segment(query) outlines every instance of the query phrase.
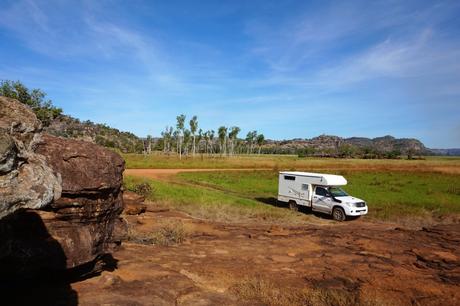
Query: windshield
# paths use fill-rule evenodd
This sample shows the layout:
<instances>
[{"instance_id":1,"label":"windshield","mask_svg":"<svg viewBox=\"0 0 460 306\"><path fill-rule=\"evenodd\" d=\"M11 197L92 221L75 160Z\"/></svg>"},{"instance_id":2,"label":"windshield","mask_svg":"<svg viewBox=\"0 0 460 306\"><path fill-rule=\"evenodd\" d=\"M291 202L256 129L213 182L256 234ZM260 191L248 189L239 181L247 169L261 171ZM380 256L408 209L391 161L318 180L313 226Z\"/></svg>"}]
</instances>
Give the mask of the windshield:
<instances>
[{"instance_id":1,"label":"windshield","mask_svg":"<svg viewBox=\"0 0 460 306\"><path fill-rule=\"evenodd\" d=\"M329 190L330 194L334 197L339 197L348 196L348 195L345 191L338 187L330 187Z\"/></svg>"}]
</instances>

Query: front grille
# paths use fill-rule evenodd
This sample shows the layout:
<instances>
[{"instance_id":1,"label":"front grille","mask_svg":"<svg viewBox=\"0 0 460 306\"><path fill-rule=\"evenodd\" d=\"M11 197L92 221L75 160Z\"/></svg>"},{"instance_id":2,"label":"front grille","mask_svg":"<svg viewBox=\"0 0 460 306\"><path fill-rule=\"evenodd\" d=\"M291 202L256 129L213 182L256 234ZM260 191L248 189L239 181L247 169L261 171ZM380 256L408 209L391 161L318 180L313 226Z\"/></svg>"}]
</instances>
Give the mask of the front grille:
<instances>
[{"instance_id":1,"label":"front grille","mask_svg":"<svg viewBox=\"0 0 460 306\"><path fill-rule=\"evenodd\" d=\"M359 202L355 203L355 206L358 207L365 207L365 202Z\"/></svg>"}]
</instances>

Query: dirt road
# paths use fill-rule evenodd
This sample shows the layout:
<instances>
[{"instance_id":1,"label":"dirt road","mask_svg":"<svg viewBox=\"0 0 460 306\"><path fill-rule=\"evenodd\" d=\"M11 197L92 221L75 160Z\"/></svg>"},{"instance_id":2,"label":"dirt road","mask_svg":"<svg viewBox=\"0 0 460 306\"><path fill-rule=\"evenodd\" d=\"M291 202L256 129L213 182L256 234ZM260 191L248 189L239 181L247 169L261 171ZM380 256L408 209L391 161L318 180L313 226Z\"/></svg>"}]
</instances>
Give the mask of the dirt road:
<instances>
[{"instance_id":1,"label":"dirt road","mask_svg":"<svg viewBox=\"0 0 460 306\"><path fill-rule=\"evenodd\" d=\"M163 246L126 242L121 249L113 254L118 263L117 270L104 272L99 276L75 283L71 286L78 294L79 303L83 305L242 305L301 305L307 301L315 303L328 302L353 305L359 303L367 305L458 305L460 301L460 228L457 224L412 230L404 229L392 225L357 221L338 224L331 221L330 225L316 226L284 227L253 224L223 224L193 219L179 212L163 211L151 203L146 214L139 216L126 216L130 226L138 233L148 233L157 230L166 222L180 222L188 233L185 242L175 246Z\"/></svg>"}]
</instances>

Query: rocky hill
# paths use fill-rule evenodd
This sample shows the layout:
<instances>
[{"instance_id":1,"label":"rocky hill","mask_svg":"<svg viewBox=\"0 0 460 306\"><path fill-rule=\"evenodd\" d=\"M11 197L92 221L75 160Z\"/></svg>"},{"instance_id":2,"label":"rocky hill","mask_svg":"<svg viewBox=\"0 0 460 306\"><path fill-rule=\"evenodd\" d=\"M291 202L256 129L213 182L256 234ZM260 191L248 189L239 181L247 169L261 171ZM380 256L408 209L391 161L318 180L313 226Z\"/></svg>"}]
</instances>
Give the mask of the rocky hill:
<instances>
[{"instance_id":1,"label":"rocky hill","mask_svg":"<svg viewBox=\"0 0 460 306\"><path fill-rule=\"evenodd\" d=\"M99 145L118 150L124 153L130 153L134 152L141 153L143 150L143 140L132 133L120 131L118 129L112 128L104 124L99 124L88 121L80 121L80 120L67 115L59 115L51 121L49 125L43 129L48 133L57 136L82 140L95 143Z\"/></svg>"},{"instance_id":2,"label":"rocky hill","mask_svg":"<svg viewBox=\"0 0 460 306\"><path fill-rule=\"evenodd\" d=\"M354 137L348 138L342 138L337 136L327 135L322 135L309 139L298 139L278 141L272 140L268 140L262 149L262 153L295 154L310 156L350 157L358 156L367 158L396 157L400 155L428 155L432 153L425 147L423 143L416 139L406 138L395 138L391 136L387 136L375 138Z\"/></svg>"}]
</instances>

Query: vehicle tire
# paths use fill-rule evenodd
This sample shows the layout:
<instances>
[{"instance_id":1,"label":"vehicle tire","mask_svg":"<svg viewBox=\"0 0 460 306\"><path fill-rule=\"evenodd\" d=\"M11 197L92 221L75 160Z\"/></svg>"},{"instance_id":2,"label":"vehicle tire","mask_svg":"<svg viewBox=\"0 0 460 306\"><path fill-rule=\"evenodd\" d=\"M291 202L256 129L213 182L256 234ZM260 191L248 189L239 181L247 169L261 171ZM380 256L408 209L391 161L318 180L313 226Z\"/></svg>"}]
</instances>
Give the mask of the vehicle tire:
<instances>
[{"instance_id":1,"label":"vehicle tire","mask_svg":"<svg viewBox=\"0 0 460 306\"><path fill-rule=\"evenodd\" d=\"M296 202L294 201L289 201L288 206L289 204L289 209L293 211L298 211L298 206Z\"/></svg>"},{"instance_id":2,"label":"vehicle tire","mask_svg":"<svg viewBox=\"0 0 460 306\"><path fill-rule=\"evenodd\" d=\"M337 221L345 221L346 217L345 213L343 209L339 207L335 207L332 212L332 218Z\"/></svg>"}]
</instances>

